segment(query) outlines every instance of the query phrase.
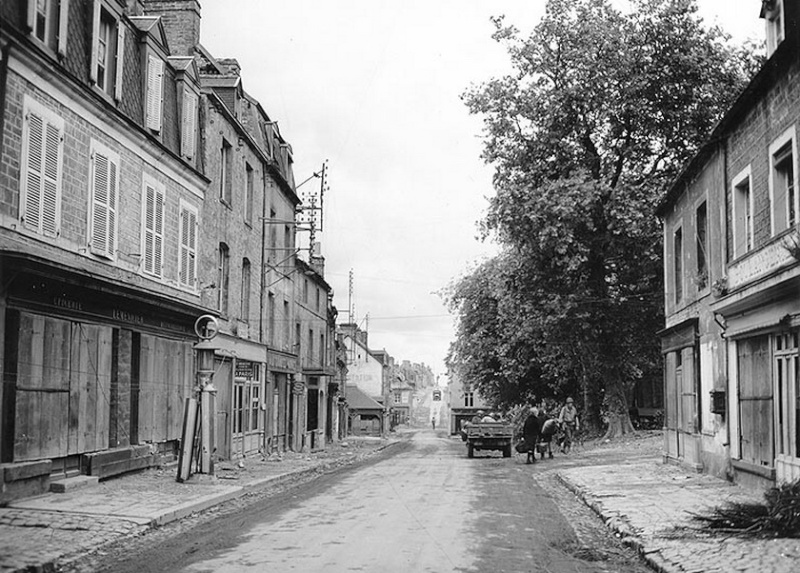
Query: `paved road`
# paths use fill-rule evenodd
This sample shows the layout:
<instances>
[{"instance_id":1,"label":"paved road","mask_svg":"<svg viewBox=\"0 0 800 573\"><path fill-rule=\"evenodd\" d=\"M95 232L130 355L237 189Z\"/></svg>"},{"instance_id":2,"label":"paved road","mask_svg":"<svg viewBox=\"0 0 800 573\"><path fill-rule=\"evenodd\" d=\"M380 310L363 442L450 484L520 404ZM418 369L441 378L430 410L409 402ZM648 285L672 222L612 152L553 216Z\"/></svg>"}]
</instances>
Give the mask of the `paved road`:
<instances>
[{"instance_id":1,"label":"paved road","mask_svg":"<svg viewBox=\"0 0 800 573\"><path fill-rule=\"evenodd\" d=\"M283 495L250 502L224 514L191 526L167 527L137 544L139 553L123 552L102 565L114 573L160 571L209 572L285 571L311 572L368 571L397 572L435 572L614 571L640 573L647 570L637 557L614 540L599 521L550 477L550 460L529 467L516 458L505 459L494 453L468 460L462 444L440 432L418 431L409 441L359 467L349 468L310 482Z\"/></svg>"}]
</instances>

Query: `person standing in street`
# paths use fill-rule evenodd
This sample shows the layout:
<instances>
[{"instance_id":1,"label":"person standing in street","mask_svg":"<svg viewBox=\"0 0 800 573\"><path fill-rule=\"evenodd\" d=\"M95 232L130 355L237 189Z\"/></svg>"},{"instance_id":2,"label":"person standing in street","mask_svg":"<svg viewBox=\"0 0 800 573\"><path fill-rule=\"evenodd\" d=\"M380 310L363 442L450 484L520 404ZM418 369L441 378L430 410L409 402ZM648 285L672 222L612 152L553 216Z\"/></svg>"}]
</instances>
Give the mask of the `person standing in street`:
<instances>
[{"instance_id":1,"label":"person standing in street","mask_svg":"<svg viewBox=\"0 0 800 573\"><path fill-rule=\"evenodd\" d=\"M525 443L528 446L526 464L530 464L535 462L536 446L541 430L541 424L538 417L538 413L535 407L531 407L529 414L524 423L523 428L523 436Z\"/></svg>"},{"instance_id":2,"label":"person standing in street","mask_svg":"<svg viewBox=\"0 0 800 573\"><path fill-rule=\"evenodd\" d=\"M578 413L575 407L572 397L568 397L565 404L561 409L559 416L559 424L562 428L564 432L564 440L561 449L563 453L569 453L575 432L580 430Z\"/></svg>"}]
</instances>

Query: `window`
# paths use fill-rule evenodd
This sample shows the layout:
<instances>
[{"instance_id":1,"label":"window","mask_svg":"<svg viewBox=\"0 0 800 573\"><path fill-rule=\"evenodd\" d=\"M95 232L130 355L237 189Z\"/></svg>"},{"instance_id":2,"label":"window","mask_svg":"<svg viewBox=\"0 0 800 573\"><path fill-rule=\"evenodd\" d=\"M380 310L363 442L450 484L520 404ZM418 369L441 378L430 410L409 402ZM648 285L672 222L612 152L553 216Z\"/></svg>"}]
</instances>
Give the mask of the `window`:
<instances>
[{"instance_id":1,"label":"window","mask_svg":"<svg viewBox=\"0 0 800 573\"><path fill-rule=\"evenodd\" d=\"M316 311L320 313L321 305L321 296L319 287L317 287L316 290Z\"/></svg>"},{"instance_id":2,"label":"window","mask_svg":"<svg viewBox=\"0 0 800 573\"><path fill-rule=\"evenodd\" d=\"M230 207L232 204L232 181L233 173L232 166L233 157L232 148L230 144L223 138L220 156L220 199Z\"/></svg>"},{"instance_id":3,"label":"window","mask_svg":"<svg viewBox=\"0 0 800 573\"><path fill-rule=\"evenodd\" d=\"M295 325L295 351L298 356L301 352L301 325L298 321Z\"/></svg>"},{"instance_id":4,"label":"window","mask_svg":"<svg viewBox=\"0 0 800 573\"><path fill-rule=\"evenodd\" d=\"M395 391L393 394L394 403L396 404L400 404L402 400L402 392L400 391Z\"/></svg>"},{"instance_id":5,"label":"window","mask_svg":"<svg viewBox=\"0 0 800 573\"><path fill-rule=\"evenodd\" d=\"M43 235L54 237L58 235L60 230L60 212L63 160L64 120L26 96L23 103L24 116L22 144L20 188L20 217L25 227Z\"/></svg>"},{"instance_id":6,"label":"window","mask_svg":"<svg viewBox=\"0 0 800 573\"><path fill-rule=\"evenodd\" d=\"M325 337L324 333L320 333L319 340L319 350L318 361L320 365L324 366L325 362Z\"/></svg>"},{"instance_id":7,"label":"window","mask_svg":"<svg viewBox=\"0 0 800 573\"><path fill-rule=\"evenodd\" d=\"M269 293L268 296L268 308L267 306L268 315L267 319L268 323L268 344L274 345L275 341L275 319L276 307L275 296L273 293Z\"/></svg>"},{"instance_id":8,"label":"window","mask_svg":"<svg viewBox=\"0 0 800 573\"><path fill-rule=\"evenodd\" d=\"M146 127L160 133L162 126L163 77L164 73L164 63L162 59L150 53L148 57L147 74L146 115Z\"/></svg>"},{"instance_id":9,"label":"window","mask_svg":"<svg viewBox=\"0 0 800 573\"><path fill-rule=\"evenodd\" d=\"M682 229L679 228L675 230L673 238L674 285L675 295L675 302L680 303L683 296L683 252Z\"/></svg>"},{"instance_id":10,"label":"window","mask_svg":"<svg viewBox=\"0 0 800 573\"><path fill-rule=\"evenodd\" d=\"M750 176L750 168L748 167L737 176L733 181L733 257L736 258L750 251L753 247L752 200Z\"/></svg>"},{"instance_id":11,"label":"window","mask_svg":"<svg viewBox=\"0 0 800 573\"><path fill-rule=\"evenodd\" d=\"M767 55L770 56L777 48L784 38L784 19L783 0L764 0L761 16L765 18L766 24L767 46Z\"/></svg>"},{"instance_id":12,"label":"window","mask_svg":"<svg viewBox=\"0 0 800 573\"><path fill-rule=\"evenodd\" d=\"M225 244L221 242L219 246L218 263L218 295L217 308L222 315L228 315L229 274L229 247Z\"/></svg>"},{"instance_id":13,"label":"window","mask_svg":"<svg viewBox=\"0 0 800 573\"><path fill-rule=\"evenodd\" d=\"M697 282L698 290L704 290L709 283L708 279L707 256L707 208L705 200L696 210L695 226L696 234L696 264Z\"/></svg>"},{"instance_id":14,"label":"window","mask_svg":"<svg viewBox=\"0 0 800 573\"><path fill-rule=\"evenodd\" d=\"M246 181L245 212L245 223L252 226L253 212L254 190L254 172L249 163L246 163Z\"/></svg>"},{"instance_id":15,"label":"window","mask_svg":"<svg viewBox=\"0 0 800 573\"><path fill-rule=\"evenodd\" d=\"M466 392L464 396L464 406L467 407L473 407L474 405L474 393L472 392Z\"/></svg>"},{"instance_id":16,"label":"window","mask_svg":"<svg viewBox=\"0 0 800 573\"><path fill-rule=\"evenodd\" d=\"M286 256L287 258L291 256L293 247L292 234L292 229L290 225L284 225L284 247L286 250Z\"/></svg>"},{"instance_id":17,"label":"window","mask_svg":"<svg viewBox=\"0 0 800 573\"><path fill-rule=\"evenodd\" d=\"M796 225L797 221L798 203L795 163L795 145L794 128L790 128L770 146L770 189L772 234L776 235Z\"/></svg>"},{"instance_id":18,"label":"window","mask_svg":"<svg viewBox=\"0 0 800 573\"><path fill-rule=\"evenodd\" d=\"M119 156L108 148L96 141L91 142L91 152L92 171L91 180L91 214L89 228L90 233L89 242L91 253L113 260L116 256L117 214L120 162Z\"/></svg>"},{"instance_id":19,"label":"window","mask_svg":"<svg viewBox=\"0 0 800 573\"><path fill-rule=\"evenodd\" d=\"M270 210L268 226L269 226L269 241L267 257L268 261L275 259L277 246L277 230L276 213L273 207Z\"/></svg>"},{"instance_id":20,"label":"window","mask_svg":"<svg viewBox=\"0 0 800 573\"><path fill-rule=\"evenodd\" d=\"M241 303L240 307L241 313L241 319L246 322L249 322L250 306L251 274L251 265L249 260L245 258L242 263L241 292Z\"/></svg>"},{"instance_id":21,"label":"window","mask_svg":"<svg viewBox=\"0 0 800 573\"><path fill-rule=\"evenodd\" d=\"M283 328L282 326L284 348L289 351L291 344L291 333L290 312L290 308L289 301L284 300L283 305Z\"/></svg>"},{"instance_id":22,"label":"window","mask_svg":"<svg viewBox=\"0 0 800 573\"><path fill-rule=\"evenodd\" d=\"M303 303L305 304L309 303L308 302L309 282L308 279L304 279L303 290Z\"/></svg>"},{"instance_id":23,"label":"window","mask_svg":"<svg viewBox=\"0 0 800 573\"><path fill-rule=\"evenodd\" d=\"M183 88L182 117L181 150L184 157L191 159L195 156L198 106L198 95L188 88Z\"/></svg>"},{"instance_id":24,"label":"window","mask_svg":"<svg viewBox=\"0 0 800 573\"><path fill-rule=\"evenodd\" d=\"M237 361L234 379L232 412L233 424L233 434L238 435L258 431L261 425L260 420L261 389L259 364L247 361Z\"/></svg>"},{"instance_id":25,"label":"window","mask_svg":"<svg viewBox=\"0 0 800 573\"><path fill-rule=\"evenodd\" d=\"M143 201L142 260L144 273L158 277L162 277L162 268L164 245L165 192L163 187L145 178L143 194Z\"/></svg>"},{"instance_id":26,"label":"window","mask_svg":"<svg viewBox=\"0 0 800 573\"><path fill-rule=\"evenodd\" d=\"M28 25L34 37L52 50L62 56L66 53L67 23L69 4L69 0L28 0Z\"/></svg>"},{"instance_id":27,"label":"window","mask_svg":"<svg viewBox=\"0 0 800 573\"><path fill-rule=\"evenodd\" d=\"M307 348L307 361L312 362L314 358L314 343L313 345L314 340L313 329L308 329Z\"/></svg>"},{"instance_id":28,"label":"window","mask_svg":"<svg viewBox=\"0 0 800 573\"><path fill-rule=\"evenodd\" d=\"M790 332L773 335L774 359L773 370L777 391L778 413L776 433L778 453L800 458L800 333L796 330Z\"/></svg>"},{"instance_id":29,"label":"window","mask_svg":"<svg viewBox=\"0 0 800 573\"><path fill-rule=\"evenodd\" d=\"M179 285L192 289L196 289L196 246L197 224L197 209L181 201L180 208L180 231L179 268Z\"/></svg>"},{"instance_id":30,"label":"window","mask_svg":"<svg viewBox=\"0 0 800 573\"><path fill-rule=\"evenodd\" d=\"M92 57L90 69L90 78L99 89L118 100L121 98L123 61L124 61L124 26L120 25L118 18L99 0L95 0L93 15Z\"/></svg>"}]
</instances>

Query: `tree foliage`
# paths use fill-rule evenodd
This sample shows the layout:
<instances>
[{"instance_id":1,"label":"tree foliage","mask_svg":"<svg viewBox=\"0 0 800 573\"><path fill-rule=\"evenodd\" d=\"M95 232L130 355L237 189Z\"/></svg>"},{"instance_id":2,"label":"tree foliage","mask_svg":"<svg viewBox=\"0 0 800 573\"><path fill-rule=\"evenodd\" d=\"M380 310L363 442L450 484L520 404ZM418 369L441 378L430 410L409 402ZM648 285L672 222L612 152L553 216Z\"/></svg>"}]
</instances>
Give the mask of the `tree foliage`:
<instances>
[{"instance_id":1,"label":"tree foliage","mask_svg":"<svg viewBox=\"0 0 800 573\"><path fill-rule=\"evenodd\" d=\"M657 331L662 326L661 233L653 210L664 188L696 150L745 83L757 63L742 49L736 49L719 29L706 27L698 16L695 0L634 0L631 13L617 12L607 0L549 0L544 18L528 38L496 17L494 38L506 46L515 72L468 89L463 98L471 113L484 117L484 160L495 167L495 192L483 230L502 244L504 252L452 286L448 299L459 320L457 335L447 359L451 368L489 397L503 403L581 392L586 421L597 426L606 415L613 435L631 430L626 398L639 378L661 375Z\"/></svg>"}]
</instances>

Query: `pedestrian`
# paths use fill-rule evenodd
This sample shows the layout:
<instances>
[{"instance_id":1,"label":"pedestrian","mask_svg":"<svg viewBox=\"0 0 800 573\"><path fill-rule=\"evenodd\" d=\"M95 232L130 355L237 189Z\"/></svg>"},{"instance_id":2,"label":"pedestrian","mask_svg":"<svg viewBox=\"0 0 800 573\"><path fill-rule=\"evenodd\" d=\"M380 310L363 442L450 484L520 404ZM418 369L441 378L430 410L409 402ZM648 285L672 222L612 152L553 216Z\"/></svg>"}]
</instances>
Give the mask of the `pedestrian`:
<instances>
[{"instance_id":1,"label":"pedestrian","mask_svg":"<svg viewBox=\"0 0 800 573\"><path fill-rule=\"evenodd\" d=\"M496 420L493 413L487 413L481 420L481 422L495 422Z\"/></svg>"},{"instance_id":2,"label":"pedestrian","mask_svg":"<svg viewBox=\"0 0 800 573\"><path fill-rule=\"evenodd\" d=\"M481 422L482 419L484 415L484 411L482 410L478 410L474 416L472 417L471 422L473 424Z\"/></svg>"},{"instance_id":3,"label":"pedestrian","mask_svg":"<svg viewBox=\"0 0 800 573\"><path fill-rule=\"evenodd\" d=\"M558 422L549 416L543 411L540 416L541 428L539 442L544 445L541 451L541 457L544 458L546 452L549 458L553 458L552 445L552 439L558 429Z\"/></svg>"},{"instance_id":4,"label":"pedestrian","mask_svg":"<svg viewBox=\"0 0 800 573\"><path fill-rule=\"evenodd\" d=\"M530 464L535 462L536 445L541 431L541 426L536 407L531 407L523 426L523 438L528 447L527 454L526 464Z\"/></svg>"},{"instance_id":5,"label":"pedestrian","mask_svg":"<svg viewBox=\"0 0 800 573\"><path fill-rule=\"evenodd\" d=\"M564 440L561 449L563 453L568 453L571 448L572 441L576 431L580 429L579 417L573 401L572 397L568 397L565 404L561 409L559 416L559 424L564 432Z\"/></svg>"},{"instance_id":6,"label":"pedestrian","mask_svg":"<svg viewBox=\"0 0 800 573\"><path fill-rule=\"evenodd\" d=\"M436 422L435 418L433 418L431 419L432 429L435 430L436 426Z\"/></svg>"}]
</instances>

